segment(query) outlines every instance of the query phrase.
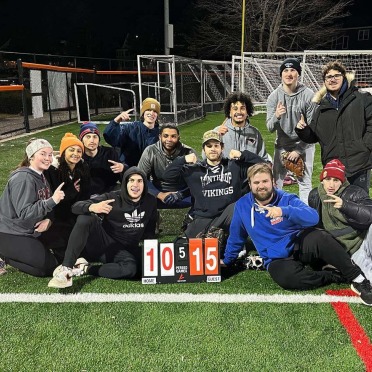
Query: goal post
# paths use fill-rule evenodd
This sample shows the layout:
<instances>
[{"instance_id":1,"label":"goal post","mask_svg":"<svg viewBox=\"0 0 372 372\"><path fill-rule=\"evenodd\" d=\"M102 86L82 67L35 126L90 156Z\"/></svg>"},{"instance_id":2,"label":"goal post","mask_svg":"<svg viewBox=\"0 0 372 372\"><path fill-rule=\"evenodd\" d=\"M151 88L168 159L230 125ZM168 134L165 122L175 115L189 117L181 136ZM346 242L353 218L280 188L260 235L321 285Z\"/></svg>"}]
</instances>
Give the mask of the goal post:
<instances>
[{"instance_id":1,"label":"goal post","mask_svg":"<svg viewBox=\"0 0 372 372\"><path fill-rule=\"evenodd\" d=\"M335 50L321 51L312 50L301 52L263 53L250 53L246 52L243 54L244 62L244 70L242 71L242 56L233 56L232 63L232 80L231 82L232 90L241 90L249 94L256 105L265 105L267 99L270 94L281 82L281 78L279 74L279 68L284 59L289 58L297 58L301 61L302 73L299 80L315 92L320 89L323 84L321 71L323 66L330 61L338 60L345 65L347 71L355 74L356 85L365 90L372 90L372 50L361 51L357 50L339 51Z\"/></svg>"}]
</instances>

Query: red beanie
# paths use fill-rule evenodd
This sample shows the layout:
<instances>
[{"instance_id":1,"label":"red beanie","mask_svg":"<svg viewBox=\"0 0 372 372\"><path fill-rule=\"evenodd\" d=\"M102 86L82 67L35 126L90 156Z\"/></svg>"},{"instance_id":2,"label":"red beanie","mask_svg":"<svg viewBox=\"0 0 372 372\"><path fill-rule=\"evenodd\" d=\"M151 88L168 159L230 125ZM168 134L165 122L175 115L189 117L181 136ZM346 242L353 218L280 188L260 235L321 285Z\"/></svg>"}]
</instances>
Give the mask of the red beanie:
<instances>
[{"instance_id":1,"label":"red beanie","mask_svg":"<svg viewBox=\"0 0 372 372\"><path fill-rule=\"evenodd\" d=\"M327 177L331 177L339 179L342 183L346 180L345 173L345 167L342 162L337 159L333 159L326 164L320 175L320 181L324 181L322 180Z\"/></svg>"}]
</instances>

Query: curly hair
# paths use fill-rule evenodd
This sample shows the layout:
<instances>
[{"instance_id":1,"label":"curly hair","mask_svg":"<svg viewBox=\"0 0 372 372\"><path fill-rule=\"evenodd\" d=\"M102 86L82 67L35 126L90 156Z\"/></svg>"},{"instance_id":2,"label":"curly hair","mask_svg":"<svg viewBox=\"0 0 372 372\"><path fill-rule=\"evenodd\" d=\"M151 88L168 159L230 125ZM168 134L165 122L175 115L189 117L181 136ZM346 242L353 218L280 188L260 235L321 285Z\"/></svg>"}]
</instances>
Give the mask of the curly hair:
<instances>
[{"instance_id":1,"label":"curly hair","mask_svg":"<svg viewBox=\"0 0 372 372\"><path fill-rule=\"evenodd\" d=\"M254 111L254 107L250 97L246 94L242 92L234 92L230 94L229 94L225 100L223 108L225 115L225 117L229 118L230 116L231 104L238 102L238 101L245 104L247 110L248 116L252 116Z\"/></svg>"},{"instance_id":2,"label":"curly hair","mask_svg":"<svg viewBox=\"0 0 372 372\"><path fill-rule=\"evenodd\" d=\"M325 77L327 73L331 70L334 70L339 71L344 77L346 74L346 69L344 65L338 60L334 61L331 61L326 64L322 69L322 75L323 81L325 81Z\"/></svg>"}]
</instances>

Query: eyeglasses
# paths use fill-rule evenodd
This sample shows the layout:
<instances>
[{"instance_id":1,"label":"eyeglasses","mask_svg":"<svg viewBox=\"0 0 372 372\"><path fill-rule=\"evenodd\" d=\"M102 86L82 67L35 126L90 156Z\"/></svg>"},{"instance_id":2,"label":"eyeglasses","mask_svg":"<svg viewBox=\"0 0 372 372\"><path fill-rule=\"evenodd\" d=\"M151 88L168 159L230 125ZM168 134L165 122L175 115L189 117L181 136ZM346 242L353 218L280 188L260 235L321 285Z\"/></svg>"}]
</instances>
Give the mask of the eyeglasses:
<instances>
[{"instance_id":1,"label":"eyeglasses","mask_svg":"<svg viewBox=\"0 0 372 372\"><path fill-rule=\"evenodd\" d=\"M340 72L339 74L330 75L326 75L325 78L326 81L328 82L332 80L333 79L338 80L343 76Z\"/></svg>"}]
</instances>

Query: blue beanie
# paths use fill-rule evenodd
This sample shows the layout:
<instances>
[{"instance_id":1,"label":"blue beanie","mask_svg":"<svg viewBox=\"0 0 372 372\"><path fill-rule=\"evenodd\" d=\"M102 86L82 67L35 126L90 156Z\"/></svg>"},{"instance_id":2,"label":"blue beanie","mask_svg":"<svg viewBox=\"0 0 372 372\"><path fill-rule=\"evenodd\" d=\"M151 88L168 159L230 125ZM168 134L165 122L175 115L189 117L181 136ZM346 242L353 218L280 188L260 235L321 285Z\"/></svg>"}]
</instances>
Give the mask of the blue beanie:
<instances>
[{"instance_id":1,"label":"blue beanie","mask_svg":"<svg viewBox=\"0 0 372 372\"><path fill-rule=\"evenodd\" d=\"M79 139L82 140L85 135L89 133L94 133L98 135L100 138L100 132L96 124L95 124L91 122L85 122L81 125L80 130Z\"/></svg>"}]
</instances>

